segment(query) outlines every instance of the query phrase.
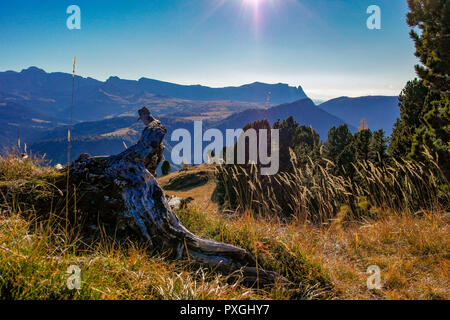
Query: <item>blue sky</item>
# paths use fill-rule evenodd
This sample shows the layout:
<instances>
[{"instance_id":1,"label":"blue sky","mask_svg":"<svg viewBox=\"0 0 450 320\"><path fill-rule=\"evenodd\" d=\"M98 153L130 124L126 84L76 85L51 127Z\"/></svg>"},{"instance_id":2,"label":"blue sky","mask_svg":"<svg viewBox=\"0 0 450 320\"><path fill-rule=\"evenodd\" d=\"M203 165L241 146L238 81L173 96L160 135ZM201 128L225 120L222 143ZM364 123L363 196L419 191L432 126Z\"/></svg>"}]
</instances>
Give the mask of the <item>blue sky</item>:
<instances>
[{"instance_id":1,"label":"blue sky","mask_svg":"<svg viewBox=\"0 0 450 320\"><path fill-rule=\"evenodd\" d=\"M271 83L285 83L302 86L307 94L314 99L327 99L340 96L383 95L397 95L406 82L415 77L413 65L417 63L405 20L407 9L406 0L152 0L111 1L95 0L48 1L2 0L0 4L0 71L13 70L19 71L33 65L51 71L71 72L73 55L77 56L77 74L104 80L113 75L130 80L145 77L185 84L199 84L217 87L243 84L257 81ZM369 5L380 5L382 30L370 30L366 27L367 9ZM81 30L68 30L66 8L74 3L81 8Z\"/></svg>"}]
</instances>

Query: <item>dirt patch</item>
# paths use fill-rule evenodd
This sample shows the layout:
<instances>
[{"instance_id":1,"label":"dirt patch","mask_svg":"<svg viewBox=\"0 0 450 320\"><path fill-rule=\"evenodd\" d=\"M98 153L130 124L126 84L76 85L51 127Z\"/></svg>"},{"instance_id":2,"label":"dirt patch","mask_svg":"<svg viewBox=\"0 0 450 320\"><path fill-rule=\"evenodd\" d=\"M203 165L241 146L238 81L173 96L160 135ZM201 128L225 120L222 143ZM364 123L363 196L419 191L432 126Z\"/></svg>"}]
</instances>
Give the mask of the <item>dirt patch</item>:
<instances>
[{"instance_id":1,"label":"dirt patch","mask_svg":"<svg viewBox=\"0 0 450 320\"><path fill-rule=\"evenodd\" d=\"M171 174L167 176L159 178L158 181L162 187L166 190L175 190L186 191L186 190L204 185L211 181L215 180L214 170L214 166L202 165L200 166L195 166L186 168L179 171Z\"/></svg>"},{"instance_id":2,"label":"dirt patch","mask_svg":"<svg viewBox=\"0 0 450 320\"><path fill-rule=\"evenodd\" d=\"M212 201L211 199L216 186L215 177L215 167L211 165L201 165L199 166L193 166L177 172L172 173L166 176L158 178L158 182L168 195L172 195L184 198L190 197L194 199L190 205L196 207L213 210L217 209L217 204Z\"/></svg>"}]
</instances>

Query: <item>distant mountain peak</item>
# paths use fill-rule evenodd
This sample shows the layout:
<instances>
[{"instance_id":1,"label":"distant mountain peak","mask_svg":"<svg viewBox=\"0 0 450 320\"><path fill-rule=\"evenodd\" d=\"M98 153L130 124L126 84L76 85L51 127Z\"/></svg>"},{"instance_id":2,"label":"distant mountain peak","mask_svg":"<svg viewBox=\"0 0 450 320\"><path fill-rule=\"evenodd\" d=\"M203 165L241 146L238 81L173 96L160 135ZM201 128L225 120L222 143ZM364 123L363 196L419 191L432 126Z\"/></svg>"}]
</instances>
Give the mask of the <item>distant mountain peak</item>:
<instances>
[{"instance_id":1,"label":"distant mountain peak","mask_svg":"<svg viewBox=\"0 0 450 320\"><path fill-rule=\"evenodd\" d=\"M281 83L275 84L269 84L261 82L256 82L239 86L231 86L218 88L199 85L184 85L145 78L134 80L122 79L117 76L111 76L105 81L99 81L94 79L77 76L76 81L77 90L76 94L77 106L74 117L79 120L92 120L126 112L133 105L142 101L129 100L144 92L143 98L149 100L152 96L156 99L171 98L201 102L218 101L227 101L241 104L249 104L253 107L263 107L266 103L270 91L270 106L293 102L301 99L308 98L301 87L296 87ZM15 99L19 99L21 104L30 105L33 101L33 104L52 113L57 112L65 113L70 106L72 74L58 72L48 73L37 67L33 66L19 72L0 72L0 83L1 91L16 93ZM22 101L31 94L36 98L32 101ZM99 87L109 95L100 95ZM55 103L48 103L49 99L53 99Z\"/></svg>"},{"instance_id":2,"label":"distant mountain peak","mask_svg":"<svg viewBox=\"0 0 450 320\"><path fill-rule=\"evenodd\" d=\"M322 139L325 140L330 127L342 125L346 122L341 119L332 115L316 106L312 100L308 98L303 98L290 103L286 103L271 107L266 111L263 109L250 109L237 113L231 115L227 118L211 126L215 127L223 131L228 128L243 128L246 124L254 122L254 121L267 119L271 125L278 120L284 120L291 116L301 125L303 125L314 128L319 134ZM355 127L349 125L351 131L356 131Z\"/></svg>"},{"instance_id":3,"label":"distant mountain peak","mask_svg":"<svg viewBox=\"0 0 450 320\"><path fill-rule=\"evenodd\" d=\"M364 118L371 130L375 130L382 129L389 135L396 120L400 115L398 105L398 97L394 96L382 96L372 95L374 96L352 97L341 97L330 100L319 105L320 108L342 119L356 127L357 127L361 120Z\"/></svg>"},{"instance_id":4,"label":"distant mountain peak","mask_svg":"<svg viewBox=\"0 0 450 320\"><path fill-rule=\"evenodd\" d=\"M25 69L22 70L21 73L33 73L46 74L45 70L39 68L34 66L30 66L29 68Z\"/></svg>"}]
</instances>

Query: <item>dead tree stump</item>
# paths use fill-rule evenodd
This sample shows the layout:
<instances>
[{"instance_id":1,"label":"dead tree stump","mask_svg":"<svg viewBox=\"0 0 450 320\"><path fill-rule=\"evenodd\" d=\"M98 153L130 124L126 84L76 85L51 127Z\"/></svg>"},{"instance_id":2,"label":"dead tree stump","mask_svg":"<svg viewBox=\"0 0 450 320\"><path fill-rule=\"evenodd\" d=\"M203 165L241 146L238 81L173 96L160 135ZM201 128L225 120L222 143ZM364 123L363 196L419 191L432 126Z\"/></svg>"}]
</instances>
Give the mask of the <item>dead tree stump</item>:
<instances>
[{"instance_id":1,"label":"dead tree stump","mask_svg":"<svg viewBox=\"0 0 450 320\"><path fill-rule=\"evenodd\" d=\"M175 259L188 259L193 262L210 267L225 273L231 273L237 270L242 270L246 281L255 281L259 279L262 285L272 283L278 277L275 273L257 269L255 260L246 250L230 245L200 238L189 231L182 225L168 204L163 191L154 177L156 168L161 160L163 148L162 142L166 132L165 127L144 107L139 111L140 119L145 123L145 128L140 139L137 143L120 154L106 157L91 157L86 154L81 155L70 167L70 183L76 186L78 198L76 206L92 215L88 218L95 227L96 222L111 234L124 233L130 233L149 244L152 249L162 252L171 252L171 256Z\"/></svg>"}]
</instances>

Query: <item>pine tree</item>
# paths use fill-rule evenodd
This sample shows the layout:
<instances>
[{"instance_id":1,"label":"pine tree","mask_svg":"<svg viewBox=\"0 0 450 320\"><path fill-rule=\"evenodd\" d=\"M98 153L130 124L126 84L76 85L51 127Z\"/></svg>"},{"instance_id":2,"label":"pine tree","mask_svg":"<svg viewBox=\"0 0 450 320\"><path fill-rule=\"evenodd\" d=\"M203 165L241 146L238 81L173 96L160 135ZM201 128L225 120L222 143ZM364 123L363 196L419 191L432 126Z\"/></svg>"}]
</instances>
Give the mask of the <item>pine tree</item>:
<instances>
[{"instance_id":1,"label":"pine tree","mask_svg":"<svg viewBox=\"0 0 450 320\"><path fill-rule=\"evenodd\" d=\"M292 171L292 166L289 149L294 149L296 142L296 132L299 125L292 116L291 116L286 119L282 121L279 120L273 124L273 129L279 129L279 153L280 171L283 172Z\"/></svg>"},{"instance_id":2,"label":"pine tree","mask_svg":"<svg viewBox=\"0 0 450 320\"><path fill-rule=\"evenodd\" d=\"M450 81L449 77L450 65L450 2L447 0L408 0L410 11L407 15L407 22L410 27L421 29L420 35L413 28L410 32L410 36L414 40L416 50L415 54L419 59L422 65L416 65L416 71L419 77L424 80L425 85L429 87L434 91L439 93L448 94L450 90Z\"/></svg>"},{"instance_id":3,"label":"pine tree","mask_svg":"<svg viewBox=\"0 0 450 320\"><path fill-rule=\"evenodd\" d=\"M450 103L449 99L450 89L450 0L408 0L410 11L407 16L408 25L421 30L420 34L411 29L410 34L415 43L416 55L422 64L416 66L416 72L423 81L424 85L430 89L422 109L423 123L414 135L410 156L420 160L425 149L439 156L439 163L446 176L450 179Z\"/></svg>"},{"instance_id":4,"label":"pine tree","mask_svg":"<svg viewBox=\"0 0 450 320\"><path fill-rule=\"evenodd\" d=\"M319 161L320 155L320 148L321 144L319 135L313 128L306 126L301 126L296 122L292 116L282 121L279 120L273 124L273 128L279 130L279 144L280 148L279 152L280 156L280 171L284 171L287 172L292 171L292 164L289 149L293 150L296 156L298 166L303 167L308 163L310 158L313 161Z\"/></svg>"},{"instance_id":5,"label":"pine tree","mask_svg":"<svg viewBox=\"0 0 450 320\"><path fill-rule=\"evenodd\" d=\"M164 160L161 166L162 175L167 175L171 170L171 166L169 161L165 160Z\"/></svg>"},{"instance_id":6,"label":"pine tree","mask_svg":"<svg viewBox=\"0 0 450 320\"><path fill-rule=\"evenodd\" d=\"M386 161L387 153L386 155L387 148L387 143L388 139L385 136L385 134L383 130L379 130L374 132L370 140L369 145L368 160L377 165L379 165Z\"/></svg>"},{"instance_id":7,"label":"pine tree","mask_svg":"<svg viewBox=\"0 0 450 320\"><path fill-rule=\"evenodd\" d=\"M344 175L348 175L352 176L354 171L353 164L355 160L354 139L346 124L337 127L332 127L328 133L328 138L324 146L324 157L334 162L336 166L336 174Z\"/></svg>"},{"instance_id":8,"label":"pine tree","mask_svg":"<svg viewBox=\"0 0 450 320\"><path fill-rule=\"evenodd\" d=\"M418 129L424 124L422 119L423 117L422 113L424 104L429 91L429 89L425 86L421 80L415 79L406 84L399 97L400 117L394 125L393 131L390 140L388 151L389 156L399 160L405 158L410 154L413 140L413 137Z\"/></svg>"},{"instance_id":9,"label":"pine tree","mask_svg":"<svg viewBox=\"0 0 450 320\"><path fill-rule=\"evenodd\" d=\"M303 126L299 126L295 132L294 142L292 148L296 155L299 167L303 168L312 160L313 162L320 161L320 151L321 143L319 134L311 127Z\"/></svg>"},{"instance_id":10,"label":"pine tree","mask_svg":"<svg viewBox=\"0 0 450 320\"><path fill-rule=\"evenodd\" d=\"M258 120L252 123L248 124L243 127L244 132L250 129L254 129L257 133L257 137L256 148L259 148L259 140L261 137L259 133L259 130L266 130L267 134L267 138L266 145L267 147L266 154L270 155L271 147L271 129L269 121L265 119L263 120ZM250 145L248 139L246 139L245 142L245 163L249 163L250 157L249 153L250 151ZM235 162L233 163L237 163L237 142L234 147L235 149L234 155L235 157ZM260 160L258 157L258 165L260 165L259 160ZM258 153L259 155L259 151L258 149Z\"/></svg>"},{"instance_id":11,"label":"pine tree","mask_svg":"<svg viewBox=\"0 0 450 320\"><path fill-rule=\"evenodd\" d=\"M354 135L355 153L355 160L358 161L364 161L368 160L369 149L369 145L372 135L372 133L370 129L363 129L358 132Z\"/></svg>"}]
</instances>

